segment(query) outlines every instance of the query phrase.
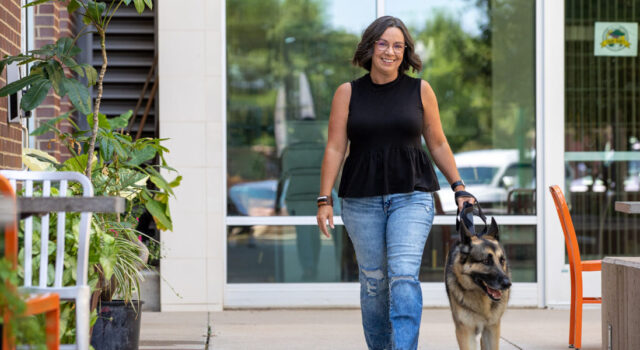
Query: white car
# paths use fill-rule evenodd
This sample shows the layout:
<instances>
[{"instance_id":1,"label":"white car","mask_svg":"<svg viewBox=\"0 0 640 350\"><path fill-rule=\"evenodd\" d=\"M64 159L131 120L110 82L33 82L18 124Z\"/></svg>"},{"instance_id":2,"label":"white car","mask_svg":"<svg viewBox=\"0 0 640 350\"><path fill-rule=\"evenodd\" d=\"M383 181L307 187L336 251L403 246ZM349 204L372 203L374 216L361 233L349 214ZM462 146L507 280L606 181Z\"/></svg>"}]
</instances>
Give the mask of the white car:
<instances>
[{"instance_id":1,"label":"white car","mask_svg":"<svg viewBox=\"0 0 640 350\"><path fill-rule=\"evenodd\" d=\"M466 191L474 195L487 212L493 214L502 214L507 213L507 202L509 191L516 189L521 190L527 190L535 188L535 173L533 153L529 151L523 155L516 149L493 149L491 150L482 150L457 153L454 156L459 173L466 185ZM447 214L455 214L457 209L454 199L454 194L444 176L440 171L436 170L441 189L437 193L440 199L443 211Z\"/></svg>"}]
</instances>

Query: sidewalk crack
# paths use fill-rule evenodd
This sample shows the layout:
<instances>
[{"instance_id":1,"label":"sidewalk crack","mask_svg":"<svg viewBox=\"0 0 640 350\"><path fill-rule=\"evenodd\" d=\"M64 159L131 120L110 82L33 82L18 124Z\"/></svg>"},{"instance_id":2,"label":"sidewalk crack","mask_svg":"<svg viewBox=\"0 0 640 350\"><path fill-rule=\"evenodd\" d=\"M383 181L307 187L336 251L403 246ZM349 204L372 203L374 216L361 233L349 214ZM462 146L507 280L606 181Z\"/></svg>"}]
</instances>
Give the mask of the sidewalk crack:
<instances>
[{"instance_id":1,"label":"sidewalk crack","mask_svg":"<svg viewBox=\"0 0 640 350\"><path fill-rule=\"evenodd\" d=\"M212 334L212 330L210 318L210 312L207 312L207 334L205 346L205 350L209 350L210 340Z\"/></svg>"},{"instance_id":2,"label":"sidewalk crack","mask_svg":"<svg viewBox=\"0 0 640 350\"><path fill-rule=\"evenodd\" d=\"M520 350L522 350L524 349L520 347L514 343L503 337L499 337L503 340L516 348Z\"/></svg>"}]
</instances>

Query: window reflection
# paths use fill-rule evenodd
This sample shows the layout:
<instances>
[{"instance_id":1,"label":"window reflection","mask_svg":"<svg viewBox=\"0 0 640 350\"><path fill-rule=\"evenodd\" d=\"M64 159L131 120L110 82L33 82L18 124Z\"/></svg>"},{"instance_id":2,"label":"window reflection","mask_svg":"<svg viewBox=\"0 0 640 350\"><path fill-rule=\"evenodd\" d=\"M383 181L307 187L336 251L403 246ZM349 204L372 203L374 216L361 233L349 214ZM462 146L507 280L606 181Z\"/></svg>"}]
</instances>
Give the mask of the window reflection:
<instances>
[{"instance_id":1,"label":"window reflection","mask_svg":"<svg viewBox=\"0 0 640 350\"><path fill-rule=\"evenodd\" d=\"M314 200L319 191L319 178L332 96L339 84L361 76L365 71L351 66L350 61L363 29L375 18L376 0L338 1L289 1L227 0L227 107L227 157L228 215L253 216L289 215L315 215ZM424 68L418 75L429 82L437 94L442 124L457 161L463 179L490 214L535 215L535 67L535 2L524 0L493 2L462 0L386 0L384 13L400 17L409 27L416 42L416 51L423 60ZM456 213L452 194L444 177L440 173L442 213ZM464 161L471 156L479 158L483 162Z\"/></svg>"},{"instance_id":2,"label":"window reflection","mask_svg":"<svg viewBox=\"0 0 640 350\"><path fill-rule=\"evenodd\" d=\"M358 268L353 247L344 226L337 225L330 238L323 237L316 226L228 226L228 245L228 283L295 283L318 282L358 282ZM517 282L536 282L536 238L535 226L516 226L500 225L500 238L510 263L513 280ZM420 273L420 281L425 282L442 282L447 254L458 238L453 225L435 225L432 229L425 246Z\"/></svg>"},{"instance_id":3,"label":"window reflection","mask_svg":"<svg viewBox=\"0 0 640 350\"><path fill-rule=\"evenodd\" d=\"M228 283L293 283L316 282L352 282L358 280L358 270L352 245L343 226L336 225L336 229L330 230L332 237L327 239L319 231L318 226L228 226L228 247Z\"/></svg>"},{"instance_id":4,"label":"window reflection","mask_svg":"<svg viewBox=\"0 0 640 350\"><path fill-rule=\"evenodd\" d=\"M416 51L423 60L424 68L417 75L429 82L437 95L443 129L454 154L461 177L467 185L467 190L474 194L490 215L535 215L535 41L535 2L527 0L491 1L445 0L422 1L416 0L385 0L386 14L400 17L409 27L416 42ZM442 213L455 214L456 208L452 191L443 175L437 171L441 189L438 194L442 203Z\"/></svg>"},{"instance_id":5,"label":"window reflection","mask_svg":"<svg viewBox=\"0 0 640 350\"><path fill-rule=\"evenodd\" d=\"M364 71L351 65L350 60L363 28L375 18L375 0L340 1L274 0L227 0L227 94L227 127L228 215L257 216L284 215L315 215L315 198L319 193L320 169L327 136L327 125L333 93L340 84L362 75Z\"/></svg>"}]
</instances>

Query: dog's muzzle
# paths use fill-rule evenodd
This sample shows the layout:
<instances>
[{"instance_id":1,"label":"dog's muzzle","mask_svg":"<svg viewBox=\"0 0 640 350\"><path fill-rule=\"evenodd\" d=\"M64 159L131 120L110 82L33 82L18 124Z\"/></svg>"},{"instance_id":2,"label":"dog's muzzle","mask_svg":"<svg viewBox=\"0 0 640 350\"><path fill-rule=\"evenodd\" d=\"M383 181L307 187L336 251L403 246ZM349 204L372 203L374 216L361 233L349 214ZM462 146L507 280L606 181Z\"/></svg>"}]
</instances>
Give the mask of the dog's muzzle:
<instances>
[{"instance_id":1,"label":"dog's muzzle","mask_svg":"<svg viewBox=\"0 0 640 350\"><path fill-rule=\"evenodd\" d=\"M477 279L476 281L490 298L495 301L499 301L502 298L503 292L510 288L512 283L508 277L503 277L499 283L499 288L493 288L487 284L483 279Z\"/></svg>"}]
</instances>

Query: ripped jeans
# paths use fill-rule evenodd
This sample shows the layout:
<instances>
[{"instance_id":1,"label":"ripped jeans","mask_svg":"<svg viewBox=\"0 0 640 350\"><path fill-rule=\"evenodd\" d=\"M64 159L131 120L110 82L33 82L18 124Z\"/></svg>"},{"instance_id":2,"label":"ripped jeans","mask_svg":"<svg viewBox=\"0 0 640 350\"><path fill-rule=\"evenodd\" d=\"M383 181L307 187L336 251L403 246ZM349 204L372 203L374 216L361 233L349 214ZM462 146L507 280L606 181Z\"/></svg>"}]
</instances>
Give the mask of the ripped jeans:
<instances>
[{"instance_id":1,"label":"ripped jeans","mask_svg":"<svg viewBox=\"0 0 640 350\"><path fill-rule=\"evenodd\" d=\"M434 219L434 205L432 193L416 191L412 193L402 193L371 197L353 198L342 198L342 219L354 246L360 271L359 276L361 287L360 297L363 326L366 340L369 350L413 350L417 349L422 309L422 293L418 278L424 247Z\"/></svg>"}]
</instances>

